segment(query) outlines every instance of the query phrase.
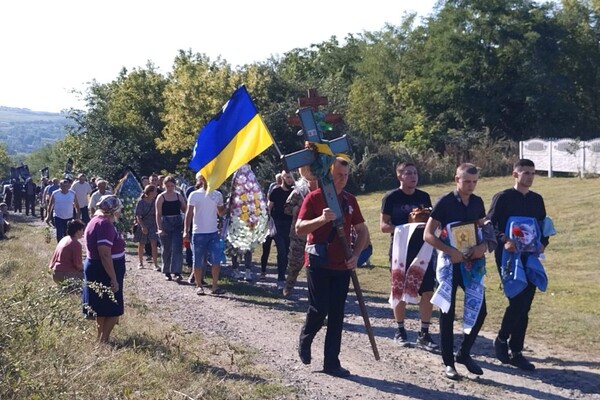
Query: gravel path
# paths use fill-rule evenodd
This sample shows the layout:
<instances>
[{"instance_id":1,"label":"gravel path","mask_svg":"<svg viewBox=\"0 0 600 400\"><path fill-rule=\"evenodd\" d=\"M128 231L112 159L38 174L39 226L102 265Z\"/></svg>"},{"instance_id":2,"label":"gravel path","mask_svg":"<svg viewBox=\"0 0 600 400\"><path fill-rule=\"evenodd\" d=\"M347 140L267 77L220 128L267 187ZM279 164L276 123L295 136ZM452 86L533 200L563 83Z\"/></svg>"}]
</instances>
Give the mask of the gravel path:
<instances>
[{"instance_id":1,"label":"gravel path","mask_svg":"<svg viewBox=\"0 0 600 400\"><path fill-rule=\"evenodd\" d=\"M196 295L193 286L165 281L162 275L152 269L136 269L136 257L128 256L128 271L125 285L153 309L169 311L158 314L163 318L169 318L189 331L224 339L256 350L255 362L262 368L273 372L281 384L294 386L302 399L485 399L600 399L600 361L590 359L584 354L575 354L563 348L547 348L529 340L526 356L537 365L536 371L528 373L501 364L492 357L494 333L483 331L474 348L474 359L484 368L484 375L478 378L466 376L467 372L462 365L457 364L458 372L466 375L457 383L444 377L441 356L413 348L400 348L393 343L394 326L389 307L384 298L365 296L381 359L375 362L353 293L349 293L342 346L341 363L353 373L349 379L333 378L320 372L322 360L323 331L318 334L313 345L313 363L308 366L302 364L296 353L297 340L307 305L305 281L301 280L298 288L287 301L275 295L275 275L270 274L267 280L254 283L251 291L247 283L226 285L227 293L222 297ZM409 340L413 340L418 326L416 315L409 310L407 321ZM245 293L259 290L273 297L271 302L256 299ZM438 342L437 321L433 320L432 333ZM224 267L221 275L230 276L232 268Z\"/></svg>"}]
</instances>

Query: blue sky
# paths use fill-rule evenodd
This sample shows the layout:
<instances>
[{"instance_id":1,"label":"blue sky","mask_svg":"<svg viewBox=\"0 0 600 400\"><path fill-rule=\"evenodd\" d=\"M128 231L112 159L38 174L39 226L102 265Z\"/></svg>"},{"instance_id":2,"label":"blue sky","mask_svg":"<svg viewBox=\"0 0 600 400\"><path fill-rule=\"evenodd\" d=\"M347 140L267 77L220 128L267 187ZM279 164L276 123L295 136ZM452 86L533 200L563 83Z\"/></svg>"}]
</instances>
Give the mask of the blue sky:
<instances>
[{"instance_id":1,"label":"blue sky","mask_svg":"<svg viewBox=\"0 0 600 400\"><path fill-rule=\"evenodd\" d=\"M432 10L435 0L372 0L360 3L346 0L304 0L293 2L270 0L211 2L180 0L106 0L99 2L75 0L7 0L0 3L0 105L56 112L69 107L83 107L72 90L83 90L92 79L102 83L114 80L122 68L144 67L149 59L164 73L169 72L179 48L204 53L213 60L220 56L234 66L268 59L298 47L302 48L327 40L334 35L342 39L349 33L379 30L387 22L398 26L405 12L416 12L421 16L427 16Z\"/></svg>"}]
</instances>

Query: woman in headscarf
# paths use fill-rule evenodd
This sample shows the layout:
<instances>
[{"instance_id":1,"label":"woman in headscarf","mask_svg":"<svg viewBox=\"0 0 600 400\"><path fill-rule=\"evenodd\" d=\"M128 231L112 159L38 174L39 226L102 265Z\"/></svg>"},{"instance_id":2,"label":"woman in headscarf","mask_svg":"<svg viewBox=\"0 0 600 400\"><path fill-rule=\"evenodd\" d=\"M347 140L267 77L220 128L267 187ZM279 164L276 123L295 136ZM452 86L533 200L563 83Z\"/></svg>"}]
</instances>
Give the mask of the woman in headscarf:
<instances>
[{"instance_id":1,"label":"woman in headscarf","mask_svg":"<svg viewBox=\"0 0 600 400\"><path fill-rule=\"evenodd\" d=\"M116 228L114 224L119 217L122 204L115 195L104 195L99 199L94 216L87 225L84 233L86 244L86 259L84 264L83 309L84 314L90 318L95 318L97 326L97 342L102 343L108 343L110 335L119 317L124 313L123 283L125 272L125 242Z\"/></svg>"}]
</instances>

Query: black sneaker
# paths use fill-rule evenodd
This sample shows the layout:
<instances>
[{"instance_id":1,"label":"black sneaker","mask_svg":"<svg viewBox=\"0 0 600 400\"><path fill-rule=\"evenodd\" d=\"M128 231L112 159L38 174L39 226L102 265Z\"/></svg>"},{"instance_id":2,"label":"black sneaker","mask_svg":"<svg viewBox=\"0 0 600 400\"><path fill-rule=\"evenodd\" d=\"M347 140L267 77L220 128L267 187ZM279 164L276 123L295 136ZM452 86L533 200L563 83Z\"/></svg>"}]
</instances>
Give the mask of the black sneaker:
<instances>
[{"instance_id":1,"label":"black sneaker","mask_svg":"<svg viewBox=\"0 0 600 400\"><path fill-rule=\"evenodd\" d=\"M508 364L510 363L508 343L507 342L503 342L498 338L500 337L496 337L493 342L495 351L496 358L504 364Z\"/></svg>"},{"instance_id":2,"label":"black sneaker","mask_svg":"<svg viewBox=\"0 0 600 400\"><path fill-rule=\"evenodd\" d=\"M394 338L394 342L398 345L402 347L406 347L410 345L409 344L407 338L407 333L405 329L403 328L399 328L396 332Z\"/></svg>"},{"instance_id":3,"label":"black sneaker","mask_svg":"<svg viewBox=\"0 0 600 400\"><path fill-rule=\"evenodd\" d=\"M424 333L420 332L417 338L415 343L415 347L431 352L438 351L439 347L433 340L431 336L428 332Z\"/></svg>"},{"instance_id":4,"label":"black sneaker","mask_svg":"<svg viewBox=\"0 0 600 400\"><path fill-rule=\"evenodd\" d=\"M165 280L168 281L172 281L172 277L170 273L169 274L165 274Z\"/></svg>"},{"instance_id":5,"label":"black sneaker","mask_svg":"<svg viewBox=\"0 0 600 400\"><path fill-rule=\"evenodd\" d=\"M523 356L521 352L517 352L519 353L513 353L511 358L510 359L510 364L522 370L527 371L531 371L535 370L535 365L530 362Z\"/></svg>"},{"instance_id":6,"label":"black sneaker","mask_svg":"<svg viewBox=\"0 0 600 400\"><path fill-rule=\"evenodd\" d=\"M456 362L465 365L465 366L470 373L477 375L483 375L483 371L479 365L472 359L470 355L462 355L458 353L455 358Z\"/></svg>"}]
</instances>

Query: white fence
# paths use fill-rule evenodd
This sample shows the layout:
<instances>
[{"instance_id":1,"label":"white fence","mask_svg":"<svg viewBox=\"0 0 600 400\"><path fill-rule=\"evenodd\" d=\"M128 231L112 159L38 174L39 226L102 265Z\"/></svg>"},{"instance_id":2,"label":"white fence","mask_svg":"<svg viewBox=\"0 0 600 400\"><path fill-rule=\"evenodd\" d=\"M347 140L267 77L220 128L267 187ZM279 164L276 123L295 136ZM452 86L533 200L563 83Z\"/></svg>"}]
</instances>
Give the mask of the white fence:
<instances>
[{"instance_id":1,"label":"white fence","mask_svg":"<svg viewBox=\"0 0 600 400\"><path fill-rule=\"evenodd\" d=\"M530 159L536 164L536 170L547 171L550 178L554 172L565 172L576 173L583 175L591 173L600 174L600 139L595 139L588 141L578 141L571 139L552 139L548 140L540 139L533 139L526 141L521 141L519 144L520 158L525 158Z\"/></svg>"}]
</instances>

